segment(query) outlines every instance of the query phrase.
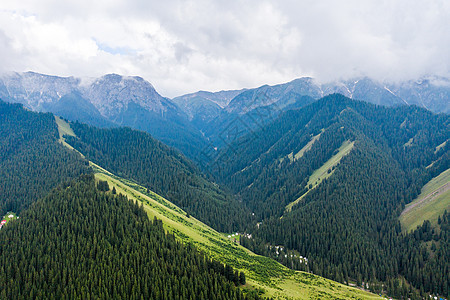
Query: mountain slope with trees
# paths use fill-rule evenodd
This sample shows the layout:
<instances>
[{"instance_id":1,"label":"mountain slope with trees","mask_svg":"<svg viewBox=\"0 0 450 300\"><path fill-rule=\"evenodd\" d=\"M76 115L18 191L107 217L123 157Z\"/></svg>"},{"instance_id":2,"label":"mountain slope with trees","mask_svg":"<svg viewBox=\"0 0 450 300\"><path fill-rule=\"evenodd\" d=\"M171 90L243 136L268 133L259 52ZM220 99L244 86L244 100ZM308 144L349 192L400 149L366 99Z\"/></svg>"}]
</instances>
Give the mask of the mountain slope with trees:
<instances>
[{"instance_id":1,"label":"mountain slope with trees","mask_svg":"<svg viewBox=\"0 0 450 300\"><path fill-rule=\"evenodd\" d=\"M68 143L86 156L86 158L120 176L134 180L149 189L165 197L191 214L217 230L224 232L230 232L243 229L251 220L250 212L239 202L201 174L197 167L176 150L169 147L154 139L147 133L126 128L99 129L78 123L72 123L71 126L77 137L65 137Z\"/></svg>"},{"instance_id":2,"label":"mountain slope with trees","mask_svg":"<svg viewBox=\"0 0 450 300\"><path fill-rule=\"evenodd\" d=\"M53 114L35 113L24 109L22 105L4 103L0 99L0 212L3 216L8 210L19 213L31 203L42 197L61 182L77 177L81 174L89 172L87 161L83 159L73 151L68 151L65 147L58 143L58 131Z\"/></svg>"},{"instance_id":3,"label":"mountain slope with trees","mask_svg":"<svg viewBox=\"0 0 450 300\"><path fill-rule=\"evenodd\" d=\"M449 167L449 145L436 149L450 137L450 120L448 115L437 115L415 106L404 106L388 108L352 100L336 94L324 98L302 109L289 111L281 115L275 122L254 134L243 137L222 152L216 162L216 173L221 182L234 191L263 223L249 230L254 238L242 242L253 250L261 249L260 244L283 245L300 253L310 259L309 266L314 273L343 282L355 281L359 284L366 283L376 292L382 281L387 285L403 276L412 286L400 283L403 293L416 297L421 292L431 292L446 296L449 292L449 261L441 258L449 250L445 232L434 229L435 247L431 250L426 240L402 233L398 218L403 208L419 194L422 186L432 178ZM307 184L312 173L330 159L345 141L354 142L354 147L333 169L329 169L330 177L321 181L314 188ZM320 136L302 156L297 159L291 158L320 133ZM285 206L303 195L302 199L289 212L285 212Z\"/></svg>"},{"instance_id":4,"label":"mountain slope with trees","mask_svg":"<svg viewBox=\"0 0 450 300\"><path fill-rule=\"evenodd\" d=\"M65 298L100 299L213 299L247 299L235 285L245 282L244 277L231 268L207 258L191 246L178 243L172 235L165 234L161 221L150 221L142 207L123 196L100 192L96 188L93 175L86 175L68 185L58 187L42 200L36 202L23 214L20 220L12 223L0 233L1 270L0 275L0 297L5 299L34 298L57 299Z\"/></svg>"}]
</instances>

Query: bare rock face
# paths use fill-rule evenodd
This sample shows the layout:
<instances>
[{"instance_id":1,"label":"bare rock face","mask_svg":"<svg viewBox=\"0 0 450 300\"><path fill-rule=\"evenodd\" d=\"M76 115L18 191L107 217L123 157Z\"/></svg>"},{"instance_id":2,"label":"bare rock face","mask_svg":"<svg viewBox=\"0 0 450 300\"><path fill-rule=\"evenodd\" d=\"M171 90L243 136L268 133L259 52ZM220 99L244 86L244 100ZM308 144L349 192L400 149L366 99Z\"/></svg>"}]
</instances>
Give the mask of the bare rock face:
<instances>
[{"instance_id":1,"label":"bare rock face","mask_svg":"<svg viewBox=\"0 0 450 300\"><path fill-rule=\"evenodd\" d=\"M137 104L147 110L158 113L162 113L171 107L175 109L176 107L171 101L159 95L152 85L140 77L127 77L114 74L109 74L96 79L51 76L30 72L25 73L15 73L3 75L0 79L0 97L8 101L21 103L31 109L39 111L45 111L45 104L53 104L57 102L65 95L76 92L93 104L98 111L106 118L112 117L122 112L127 109L130 102Z\"/></svg>"},{"instance_id":2,"label":"bare rock face","mask_svg":"<svg viewBox=\"0 0 450 300\"><path fill-rule=\"evenodd\" d=\"M175 107L169 100L159 95L152 85L140 77L126 77L115 74L109 74L97 79L90 84L81 88L82 95L92 103L104 117L111 118L128 109L128 105L132 102L147 110L158 113L164 113L170 106Z\"/></svg>"}]
</instances>

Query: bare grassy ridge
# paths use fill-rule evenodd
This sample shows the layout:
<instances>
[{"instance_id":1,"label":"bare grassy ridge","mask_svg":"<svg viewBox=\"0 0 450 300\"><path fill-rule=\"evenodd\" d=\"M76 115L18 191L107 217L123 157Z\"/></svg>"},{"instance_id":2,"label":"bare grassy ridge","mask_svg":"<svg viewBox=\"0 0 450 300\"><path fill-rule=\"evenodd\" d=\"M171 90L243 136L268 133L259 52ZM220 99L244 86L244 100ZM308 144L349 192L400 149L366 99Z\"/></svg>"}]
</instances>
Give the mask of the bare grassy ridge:
<instances>
[{"instance_id":1,"label":"bare grassy ridge","mask_svg":"<svg viewBox=\"0 0 450 300\"><path fill-rule=\"evenodd\" d=\"M344 141L336 154L331 157L327 162L318 169L314 171L312 175L309 178L308 182L308 186L312 187L308 190L311 190L315 188L325 179L329 178L335 170L331 169L336 166L344 156L348 154L352 150L354 146L354 142ZM291 211L292 207L303 199L303 198L309 191L300 197L286 206L286 210L287 212ZM312 141L315 141L316 137L315 136ZM317 137L320 136L320 133Z\"/></svg>"},{"instance_id":2,"label":"bare grassy ridge","mask_svg":"<svg viewBox=\"0 0 450 300\"><path fill-rule=\"evenodd\" d=\"M443 214L445 210L450 211L450 169L448 169L431 180L422 188L421 193L416 199L407 205L401 214L400 220L402 228L406 233L414 230L426 220L430 220L431 224L436 224L439 216Z\"/></svg>"}]
</instances>

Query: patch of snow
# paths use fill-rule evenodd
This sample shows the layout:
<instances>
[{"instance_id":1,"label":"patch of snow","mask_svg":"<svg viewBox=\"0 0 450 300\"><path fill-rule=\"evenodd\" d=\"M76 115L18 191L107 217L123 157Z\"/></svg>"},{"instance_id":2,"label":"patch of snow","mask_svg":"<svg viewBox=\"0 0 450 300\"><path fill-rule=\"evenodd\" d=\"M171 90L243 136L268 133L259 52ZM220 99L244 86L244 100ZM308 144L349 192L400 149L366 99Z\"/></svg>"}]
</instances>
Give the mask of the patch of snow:
<instances>
[{"instance_id":1,"label":"patch of snow","mask_svg":"<svg viewBox=\"0 0 450 300\"><path fill-rule=\"evenodd\" d=\"M406 100L401 97L398 96L387 87L385 85L384 88L386 90L393 95L399 98L404 102L405 102L405 104L409 105L409 104Z\"/></svg>"}]
</instances>

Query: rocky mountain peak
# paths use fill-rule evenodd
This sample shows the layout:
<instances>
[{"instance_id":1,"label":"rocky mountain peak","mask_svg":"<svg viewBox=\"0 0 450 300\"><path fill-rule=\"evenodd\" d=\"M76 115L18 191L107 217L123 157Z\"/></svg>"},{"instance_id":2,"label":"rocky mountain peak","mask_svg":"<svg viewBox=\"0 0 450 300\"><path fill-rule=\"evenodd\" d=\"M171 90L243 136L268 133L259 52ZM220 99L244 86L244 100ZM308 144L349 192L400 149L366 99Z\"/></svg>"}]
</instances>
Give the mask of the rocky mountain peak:
<instances>
[{"instance_id":1,"label":"rocky mountain peak","mask_svg":"<svg viewBox=\"0 0 450 300\"><path fill-rule=\"evenodd\" d=\"M162 112L166 111L167 104L168 100L162 97L149 82L140 77L134 76L123 76L115 74L107 74L95 80L89 85L82 89L82 93L85 98L90 100L93 105L99 110L102 115L109 117L114 115L127 109L129 103L133 102L150 111L157 112Z\"/></svg>"}]
</instances>

